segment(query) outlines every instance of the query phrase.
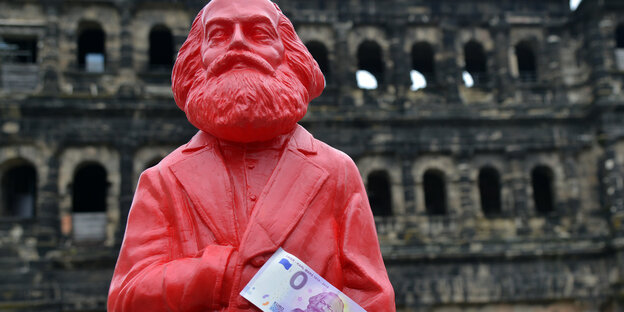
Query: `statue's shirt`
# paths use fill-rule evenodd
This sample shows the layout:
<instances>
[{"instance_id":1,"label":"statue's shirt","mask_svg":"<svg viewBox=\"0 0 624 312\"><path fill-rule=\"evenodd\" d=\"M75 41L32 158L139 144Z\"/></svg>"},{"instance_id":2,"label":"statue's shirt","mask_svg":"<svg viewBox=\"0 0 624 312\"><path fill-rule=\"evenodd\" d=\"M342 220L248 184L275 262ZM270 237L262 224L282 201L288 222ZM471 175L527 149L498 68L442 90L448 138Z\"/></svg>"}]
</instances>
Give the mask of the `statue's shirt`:
<instances>
[{"instance_id":1,"label":"statue's shirt","mask_svg":"<svg viewBox=\"0 0 624 312\"><path fill-rule=\"evenodd\" d=\"M230 179L234 196L233 200L234 204L234 214L236 218L238 237L242 237L248 224L249 218L257 201L271 176L278 162L286 143L292 135L292 132L287 134L279 136L267 142L249 143L236 143L225 141L219 141L219 146L223 157L228 160L225 163Z\"/></svg>"}]
</instances>

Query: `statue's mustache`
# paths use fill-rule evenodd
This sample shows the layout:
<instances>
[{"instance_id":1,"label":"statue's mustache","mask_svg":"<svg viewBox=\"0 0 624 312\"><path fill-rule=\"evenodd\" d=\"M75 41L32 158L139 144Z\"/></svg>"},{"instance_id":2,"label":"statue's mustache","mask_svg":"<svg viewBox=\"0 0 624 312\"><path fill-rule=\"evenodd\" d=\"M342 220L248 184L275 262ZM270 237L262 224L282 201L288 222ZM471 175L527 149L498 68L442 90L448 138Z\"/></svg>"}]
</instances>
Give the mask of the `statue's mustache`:
<instances>
[{"instance_id":1,"label":"statue's mustache","mask_svg":"<svg viewBox=\"0 0 624 312\"><path fill-rule=\"evenodd\" d=\"M232 51L218 57L211 63L207 69L207 71L215 76L218 76L229 70L234 68L238 65L246 66L257 69L266 74L272 74L274 71L273 67L265 60L250 52L242 51Z\"/></svg>"}]
</instances>

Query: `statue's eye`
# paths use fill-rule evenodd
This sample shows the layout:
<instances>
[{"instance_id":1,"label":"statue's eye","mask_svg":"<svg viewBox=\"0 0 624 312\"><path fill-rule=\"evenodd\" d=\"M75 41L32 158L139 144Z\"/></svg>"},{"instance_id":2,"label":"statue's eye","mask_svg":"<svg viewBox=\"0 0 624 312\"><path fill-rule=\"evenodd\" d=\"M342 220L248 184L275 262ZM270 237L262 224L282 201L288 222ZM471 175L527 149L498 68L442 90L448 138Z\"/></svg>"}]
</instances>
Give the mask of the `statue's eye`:
<instances>
[{"instance_id":1,"label":"statue's eye","mask_svg":"<svg viewBox=\"0 0 624 312\"><path fill-rule=\"evenodd\" d=\"M227 32L222 28L217 28L209 31L208 35L208 39L212 42L219 42L225 40L227 37Z\"/></svg>"},{"instance_id":2,"label":"statue's eye","mask_svg":"<svg viewBox=\"0 0 624 312\"><path fill-rule=\"evenodd\" d=\"M252 28L251 33L253 39L260 42L265 42L270 41L273 37L271 32L264 27L260 26L258 26Z\"/></svg>"}]
</instances>

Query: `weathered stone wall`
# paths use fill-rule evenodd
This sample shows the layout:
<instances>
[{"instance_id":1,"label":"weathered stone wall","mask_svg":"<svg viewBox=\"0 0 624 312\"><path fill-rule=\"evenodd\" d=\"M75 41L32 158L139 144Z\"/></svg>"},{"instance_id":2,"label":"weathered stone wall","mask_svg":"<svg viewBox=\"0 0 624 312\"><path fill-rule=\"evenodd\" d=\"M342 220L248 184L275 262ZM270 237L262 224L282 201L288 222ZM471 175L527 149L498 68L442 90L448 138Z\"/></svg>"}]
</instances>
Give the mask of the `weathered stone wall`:
<instances>
[{"instance_id":1,"label":"weathered stone wall","mask_svg":"<svg viewBox=\"0 0 624 312\"><path fill-rule=\"evenodd\" d=\"M322 42L329 54L326 92L312 103L302 124L320 139L348 153L357 163L365 183L372 172L387 172L392 206L390 216L375 217L383 254L397 297L399 311L619 311L624 309L624 117L624 73L617 69L615 29L624 23L624 4L617 0L586 1L573 13L564 0L535 0L525 1L357 0L339 1L283 0L277 2L294 23L303 42ZM0 0L0 38L36 38L38 59L18 78L19 70L6 70L23 88L0 85L0 179L17 166L28 164L36 171L36 210L32 218L15 218L0 210L0 311L104 311L108 286L139 174L196 133L173 102L168 72L149 68L149 34L154 26L164 26L172 32L174 50L182 45L194 16L205 2L200 0L178 1ZM76 171L88 162L102 166L106 172L106 235L101 241L80 242L74 238L72 192ZM89 74L78 66L77 45L81 22L99 23L105 34L105 72ZM383 70L377 90L359 89L355 79L361 42L374 42L380 47ZM500 214L486 215L482 208L478 177L482 168L494 168L500 177ZM427 76L427 88L411 91L412 47L425 41L433 49L433 72ZM445 189L446 214L433 216L427 213L423 178L428 169L442 173ZM542 165L552 172L553 211L540 214L533 199L532 170ZM470 88L463 84L467 42L479 42L485 55L485 72L474 75L480 83ZM536 68L528 75L519 71L515 47L524 42L534 51ZM1 57L0 72L15 65Z\"/></svg>"}]
</instances>

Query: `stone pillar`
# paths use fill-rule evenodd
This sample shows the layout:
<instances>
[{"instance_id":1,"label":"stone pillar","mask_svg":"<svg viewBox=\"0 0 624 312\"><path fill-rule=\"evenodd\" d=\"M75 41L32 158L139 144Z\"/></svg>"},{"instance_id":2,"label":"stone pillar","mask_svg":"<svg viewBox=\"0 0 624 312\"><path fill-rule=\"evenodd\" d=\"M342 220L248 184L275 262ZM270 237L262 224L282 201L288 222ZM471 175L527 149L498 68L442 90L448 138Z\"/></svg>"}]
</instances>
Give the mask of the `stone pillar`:
<instances>
[{"instance_id":1,"label":"stone pillar","mask_svg":"<svg viewBox=\"0 0 624 312\"><path fill-rule=\"evenodd\" d=\"M48 251L58 247L60 241L62 240L60 227L63 220L60 219L59 208L58 204L60 199L58 191L59 191L58 185L59 177L58 173L59 167L59 161L56 154L53 154L48 160L47 164L48 168L48 175L46 179L47 183L37 190L38 203L35 214L38 223L37 232L37 245L40 255L44 255Z\"/></svg>"},{"instance_id":2,"label":"stone pillar","mask_svg":"<svg viewBox=\"0 0 624 312\"><path fill-rule=\"evenodd\" d=\"M441 78L440 84L446 97L451 104L460 104L461 101L459 93L458 85L462 83L462 79L461 78L462 72L457 63L455 46L457 30L455 25L450 25L444 24L441 26L442 32L442 46L440 66L439 71L439 75Z\"/></svg>"},{"instance_id":3,"label":"stone pillar","mask_svg":"<svg viewBox=\"0 0 624 312\"><path fill-rule=\"evenodd\" d=\"M120 246L122 241L130 208L134 194L133 181L133 171L134 173L133 162L134 148L129 144L125 144L119 147L120 155L121 186L119 202L120 213L119 224L115 234L115 246Z\"/></svg>"},{"instance_id":4,"label":"stone pillar","mask_svg":"<svg viewBox=\"0 0 624 312\"><path fill-rule=\"evenodd\" d=\"M400 156L402 160L401 164L402 172L402 182L404 189L404 195L405 215L416 215L416 198L414 189L415 181L412 172L413 167L412 166L413 159L415 159L415 155L408 153L404 153Z\"/></svg>"},{"instance_id":5,"label":"stone pillar","mask_svg":"<svg viewBox=\"0 0 624 312\"><path fill-rule=\"evenodd\" d=\"M133 55L133 48L131 24L133 17L133 8L131 4L126 4L120 6L121 20L121 44L120 73L122 80L119 87L118 96L126 98L134 98L140 91L136 82L137 81L136 72L134 68Z\"/></svg>"},{"instance_id":6,"label":"stone pillar","mask_svg":"<svg viewBox=\"0 0 624 312\"><path fill-rule=\"evenodd\" d=\"M59 85L60 68L58 68L59 60L59 40L60 36L59 31L59 21L60 1L56 0L44 2L44 8L47 18L44 38L39 38L42 43L43 48L39 50L41 54L40 61L40 76L43 83L42 88L42 93L50 95L54 95L58 93L60 88Z\"/></svg>"},{"instance_id":7,"label":"stone pillar","mask_svg":"<svg viewBox=\"0 0 624 312\"><path fill-rule=\"evenodd\" d=\"M348 43L348 34L351 30L351 23L339 22L335 24L336 41L335 45L335 58L337 61L335 64L334 80L341 98L340 98L339 102L341 106L349 106L353 105L353 100L350 95L353 88L356 88L355 73L352 64L354 57L350 55Z\"/></svg>"},{"instance_id":8,"label":"stone pillar","mask_svg":"<svg viewBox=\"0 0 624 312\"><path fill-rule=\"evenodd\" d=\"M495 90L497 90L497 101L500 103L513 99L514 87L515 85L511 76L509 65L508 47L510 46L509 37L509 26L506 22L504 16L499 17L499 22L496 26L492 28L492 34L494 38L495 46L498 47L495 51L495 56L494 65L496 70L493 76L494 80L493 85Z\"/></svg>"},{"instance_id":9,"label":"stone pillar","mask_svg":"<svg viewBox=\"0 0 624 312\"><path fill-rule=\"evenodd\" d=\"M532 199L527 196L527 187L529 187L530 182L527 178L527 174L525 171L523 164L525 156L525 151L514 151L512 152L508 151L508 160L510 164L511 171L507 174L510 176L506 179L510 186L513 199L512 215L519 221L518 224L517 230L520 235L529 231L529 219L532 214L529 210L529 206L528 201Z\"/></svg>"}]
</instances>

